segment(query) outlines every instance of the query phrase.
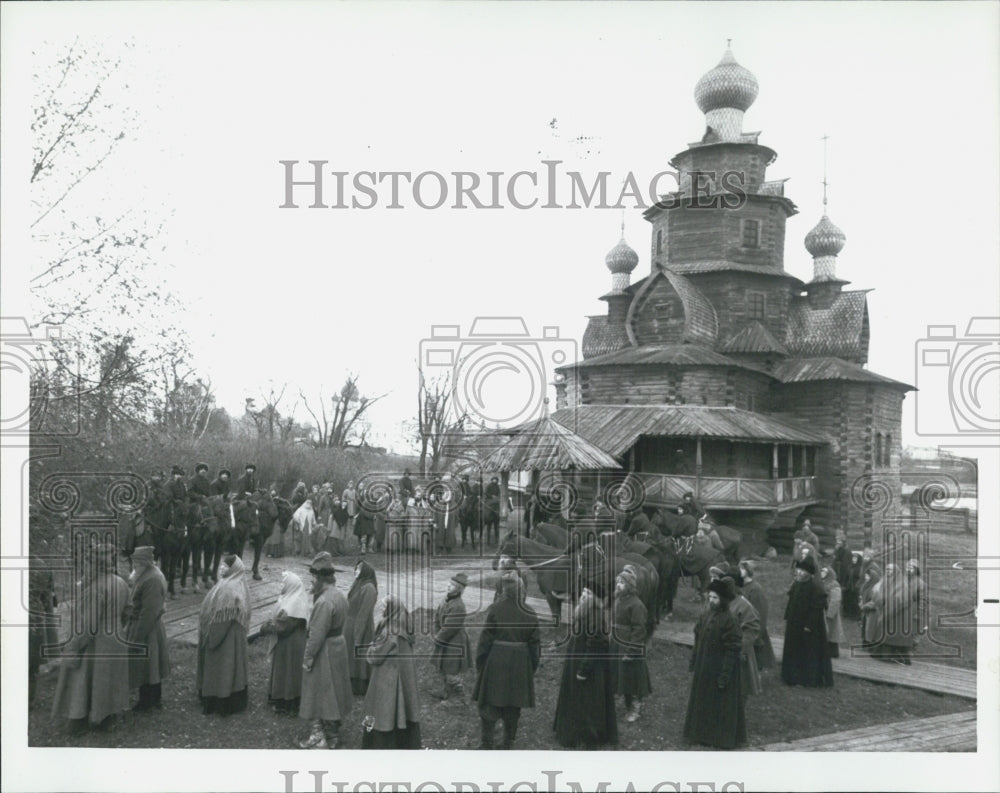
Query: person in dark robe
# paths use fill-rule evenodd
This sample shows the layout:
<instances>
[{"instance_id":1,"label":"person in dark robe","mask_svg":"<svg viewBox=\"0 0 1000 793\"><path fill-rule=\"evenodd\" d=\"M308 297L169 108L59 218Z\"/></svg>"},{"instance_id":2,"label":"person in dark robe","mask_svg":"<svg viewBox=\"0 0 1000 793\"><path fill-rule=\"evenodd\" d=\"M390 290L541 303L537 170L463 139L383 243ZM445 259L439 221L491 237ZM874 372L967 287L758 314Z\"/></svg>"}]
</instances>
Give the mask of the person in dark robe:
<instances>
[{"instance_id":1,"label":"person in dark robe","mask_svg":"<svg viewBox=\"0 0 1000 793\"><path fill-rule=\"evenodd\" d=\"M297 744L304 749L337 748L341 724L353 707L349 668L343 629L348 609L347 597L335 587L335 570L331 554L322 552L313 559L309 569L314 578L313 589L314 602L308 623L306 646L303 661L303 677L299 716L310 721L310 735Z\"/></svg>"},{"instance_id":2,"label":"person in dark robe","mask_svg":"<svg viewBox=\"0 0 1000 793\"><path fill-rule=\"evenodd\" d=\"M129 680L127 645L123 640L125 622L129 607L129 596L127 583L115 573L117 550L113 545L101 545L88 550L91 555L85 571L85 577L76 597L69 641L62 649L60 669L51 716L67 718L71 732L83 731L88 727L107 728L119 714L129 709Z\"/></svg>"},{"instance_id":3,"label":"person in dark robe","mask_svg":"<svg viewBox=\"0 0 1000 793\"><path fill-rule=\"evenodd\" d=\"M347 511L342 501L337 496L333 496L332 517L333 522L331 529L329 540L331 553L335 556L339 556L344 554L346 550L347 529L349 518Z\"/></svg>"},{"instance_id":4,"label":"person in dark robe","mask_svg":"<svg viewBox=\"0 0 1000 793\"><path fill-rule=\"evenodd\" d=\"M756 611L760 620L760 633L754 644L754 653L756 657L758 671L763 672L776 666L776 658L767 627L769 607L766 595L760 583L755 580L757 565L753 560L745 560L740 562L739 569L743 579L743 595L750 603Z\"/></svg>"},{"instance_id":5,"label":"person in dark robe","mask_svg":"<svg viewBox=\"0 0 1000 793\"><path fill-rule=\"evenodd\" d=\"M558 742L564 747L594 749L607 744L617 745L618 739L610 635L611 629L609 615L600 598L591 588L585 586L573 614L568 645L562 672L553 726Z\"/></svg>"},{"instance_id":6,"label":"person in dark robe","mask_svg":"<svg viewBox=\"0 0 1000 793\"><path fill-rule=\"evenodd\" d=\"M141 654L134 654L129 660L129 688L138 689L138 703L133 707L133 711L143 711L162 707L162 680L169 676L170 668L166 631L162 618L164 614L167 584L162 572L153 564L153 548L142 545L133 552L132 559L134 570L134 580L126 633L127 640L144 648Z\"/></svg>"},{"instance_id":7,"label":"person in dark robe","mask_svg":"<svg viewBox=\"0 0 1000 793\"><path fill-rule=\"evenodd\" d=\"M701 519L705 513L703 508L696 499L693 492L689 491L683 495L682 500L678 506L678 513L684 515L689 515L697 519Z\"/></svg>"},{"instance_id":8,"label":"person in dark robe","mask_svg":"<svg viewBox=\"0 0 1000 793\"><path fill-rule=\"evenodd\" d=\"M499 540L499 525L501 509L501 492L498 477L492 477L490 483L484 488L483 497L483 536L484 542L496 544Z\"/></svg>"},{"instance_id":9,"label":"person in dark robe","mask_svg":"<svg viewBox=\"0 0 1000 793\"><path fill-rule=\"evenodd\" d=\"M713 581L708 586L708 608L700 617L695 627L695 642L689 668L693 674L683 734L686 741L722 749L732 749L746 744L748 739L739 665L742 640L740 625L728 607L736 595L734 582L730 577Z\"/></svg>"},{"instance_id":10,"label":"person in dark robe","mask_svg":"<svg viewBox=\"0 0 1000 793\"><path fill-rule=\"evenodd\" d=\"M399 483L399 496L402 502L405 504L409 498L413 496L415 492L411 477L411 473L409 469L406 469Z\"/></svg>"},{"instance_id":11,"label":"person in dark robe","mask_svg":"<svg viewBox=\"0 0 1000 793\"><path fill-rule=\"evenodd\" d=\"M375 512L367 508L364 504L359 502L354 518L354 526L353 531L359 542L361 554L365 554L369 549L374 551L375 526Z\"/></svg>"},{"instance_id":12,"label":"person in dark robe","mask_svg":"<svg viewBox=\"0 0 1000 793\"><path fill-rule=\"evenodd\" d=\"M447 700L453 697L464 701L465 694L463 673L471 667L472 658L471 643L465 626L466 610L462 595L468 582L467 574L459 572L450 580L445 600L436 608L434 620L435 635L431 663L440 673L442 680L442 691L431 693L436 699Z\"/></svg>"},{"instance_id":13,"label":"person in dark robe","mask_svg":"<svg viewBox=\"0 0 1000 793\"><path fill-rule=\"evenodd\" d=\"M256 492L258 485L257 486L256 468L255 464L250 463L245 466L245 472L237 481L235 489L235 493L244 497L250 497Z\"/></svg>"},{"instance_id":14,"label":"person in dark robe","mask_svg":"<svg viewBox=\"0 0 1000 793\"><path fill-rule=\"evenodd\" d=\"M211 480L210 487L211 495L220 495L227 501L232 488L231 473L228 469L223 468L219 470L215 479Z\"/></svg>"},{"instance_id":15,"label":"person in dark robe","mask_svg":"<svg viewBox=\"0 0 1000 793\"><path fill-rule=\"evenodd\" d=\"M495 565L497 570L500 574L496 582L496 588L493 602L495 603L503 597L502 590L504 573L511 572L515 573L521 581L522 585L520 592L525 597L527 590L527 581L524 572L518 568L516 561L514 558L505 554L501 554Z\"/></svg>"},{"instance_id":16,"label":"person in dark robe","mask_svg":"<svg viewBox=\"0 0 1000 793\"><path fill-rule=\"evenodd\" d=\"M362 718L362 749L421 749L420 714L419 692L413 654L415 640L409 614L401 601L394 596L388 596L378 605L379 619L373 641L366 651L366 659L371 668L370 680L363 705Z\"/></svg>"},{"instance_id":17,"label":"person in dark robe","mask_svg":"<svg viewBox=\"0 0 1000 793\"><path fill-rule=\"evenodd\" d=\"M743 580L740 574L735 571L726 574L725 578L730 578L734 582L735 598L729 603L729 610L741 625L742 645L740 659L741 695L745 701L750 694L760 695L763 691L754 650L755 645L760 636L760 618L758 613L743 593Z\"/></svg>"},{"instance_id":18,"label":"person in dark robe","mask_svg":"<svg viewBox=\"0 0 1000 793\"><path fill-rule=\"evenodd\" d=\"M230 554L223 559L219 569L219 582L206 594L200 609L198 655L196 674L196 689L205 714L216 713L227 715L245 710L248 703L248 633L251 610L251 601L245 566L238 556Z\"/></svg>"},{"instance_id":19,"label":"person in dark robe","mask_svg":"<svg viewBox=\"0 0 1000 793\"><path fill-rule=\"evenodd\" d=\"M859 566L855 560L859 554L852 553L849 547L845 532L838 530L835 535L834 559L832 564L841 592L841 611L844 618L857 620L860 616L859 605L859 582L857 576Z\"/></svg>"},{"instance_id":20,"label":"person in dark robe","mask_svg":"<svg viewBox=\"0 0 1000 793\"><path fill-rule=\"evenodd\" d=\"M355 578L348 593L348 610L344 628L352 690L354 694L363 695L367 691L371 667L367 659L367 649L374 637L374 620L373 615L377 599L378 587L374 568L362 559L355 567Z\"/></svg>"},{"instance_id":21,"label":"person in dark robe","mask_svg":"<svg viewBox=\"0 0 1000 793\"><path fill-rule=\"evenodd\" d=\"M642 701L652 690L648 666L645 656L648 629L647 610L636 594L637 578L633 565L626 565L617 578L612 639L612 648L618 656L616 663L616 693L623 695L626 712L625 720L631 724L640 718Z\"/></svg>"},{"instance_id":22,"label":"person in dark robe","mask_svg":"<svg viewBox=\"0 0 1000 793\"><path fill-rule=\"evenodd\" d=\"M282 586L272 617L260 627L260 634L269 636L271 664L268 700L276 713L293 714L298 712L300 702L307 623L312 607L309 596L299 575L285 570L282 574Z\"/></svg>"},{"instance_id":23,"label":"person in dark robe","mask_svg":"<svg viewBox=\"0 0 1000 793\"><path fill-rule=\"evenodd\" d=\"M480 749L493 749L496 723L500 719L503 724L503 749L510 749L515 741L521 709L535 707L534 676L540 662L540 634L538 617L532 608L525 603L521 578L513 571L508 571L501 576L501 597L487 609L484 627L480 634L476 651L477 680L473 692L473 698L478 704L482 733Z\"/></svg>"},{"instance_id":24,"label":"person in dark robe","mask_svg":"<svg viewBox=\"0 0 1000 793\"><path fill-rule=\"evenodd\" d=\"M832 687L834 683L826 629L827 594L817 577L817 566L810 555L796 563L796 576L789 592L789 598L785 613L786 624L781 671L783 681L789 685L800 685L808 687Z\"/></svg>"}]
</instances>

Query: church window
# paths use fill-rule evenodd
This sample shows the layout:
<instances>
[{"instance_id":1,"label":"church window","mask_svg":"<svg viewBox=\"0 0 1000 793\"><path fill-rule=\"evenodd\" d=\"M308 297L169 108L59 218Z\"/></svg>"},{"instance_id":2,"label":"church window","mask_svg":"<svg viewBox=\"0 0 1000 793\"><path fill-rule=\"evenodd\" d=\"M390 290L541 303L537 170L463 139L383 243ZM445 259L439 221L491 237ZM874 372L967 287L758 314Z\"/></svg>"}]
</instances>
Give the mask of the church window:
<instances>
[{"instance_id":1,"label":"church window","mask_svg":"<svg viewBox=\"0 0 1000 793\"><path fill-rule=\"evenodd\" d=\"M656 253L661 255L662 251L662 230L657 230L656 237Z\"/></svg>"},{"instance_id":2,"label":"church window","mask_svg":"<svg viewBox=\"0 0 1000 793\"><path fill-rule=\"evenodd\" d=\"M759 247L760 227L760 221L756 220L744 220L742 230L742 247L753 248Z\"/></svg>"},{"instance_id":3,"label":"church window","mask_svg":"<svg viewBox=\"0 0 1000 793\"><path fill-rule=\"evenodd\" d=\"M891 464L891 459L892 437L888 432L885 436L883 450L883 458L882 465L888 468Z\"/></svg>"},{"instance_id":4,"label":"church window","mask_svg":"<svg viewBox=\"0 0 1000 793\"><path fill-rule=\"evenodd\" d=\"M875 444L874 462L876 466L883 466L883 438L882 433L876 433Z\"/></svg>"},{"instance_id":5,"label":"church window","mask_svg":"<svg viewBox=\"0 0 1000 793\"><path fill-rule=\"evenodd\" d=\"M748 314L751 319L764 319L765 315L765 295L760 292L747 292L747 310Z\"/></svg>"}]
</instances>

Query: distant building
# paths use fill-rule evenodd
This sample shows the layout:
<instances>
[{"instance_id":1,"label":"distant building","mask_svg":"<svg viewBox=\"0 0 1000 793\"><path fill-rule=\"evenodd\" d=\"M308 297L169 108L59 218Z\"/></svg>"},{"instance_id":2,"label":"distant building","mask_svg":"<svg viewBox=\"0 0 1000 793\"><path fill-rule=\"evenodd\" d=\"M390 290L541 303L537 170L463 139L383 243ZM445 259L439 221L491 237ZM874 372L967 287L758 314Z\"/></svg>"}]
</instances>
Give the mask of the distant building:
<instances>
[{"instance_id":1,"label":"distant building","mask_svg":"<svg viewBox=\"0 0 1000 793\"><path fill-rule=\"evenodd\" d=\"M787 537L787 529L807 515L830 532L842 527L851 534L869 536L880 514L865 508L858 477L876 477L900 502L901 404L911 386L867 370L870 329L866 290L847 290L835 267L847 238L825 213L804 239L815 266L807 284L783 269L786 223L798 211L784 191L784 179L767 181L765 172L777 153L758 142L759 133L742 131L743 115L757 97L758 80L727 51L719 64L698 80L694 97L705 115L706 133L670 161L680 176L679 188L643 214L651 226L651 274L630 284L639 257L623 237L605 258L612 277L606 314L591 317L582 340L582 362L561 369L554 418L617 458L644 483L648 504L673 505L689 490L720 520L772 529L771 539Z\"/></svg>"}]
</instances>

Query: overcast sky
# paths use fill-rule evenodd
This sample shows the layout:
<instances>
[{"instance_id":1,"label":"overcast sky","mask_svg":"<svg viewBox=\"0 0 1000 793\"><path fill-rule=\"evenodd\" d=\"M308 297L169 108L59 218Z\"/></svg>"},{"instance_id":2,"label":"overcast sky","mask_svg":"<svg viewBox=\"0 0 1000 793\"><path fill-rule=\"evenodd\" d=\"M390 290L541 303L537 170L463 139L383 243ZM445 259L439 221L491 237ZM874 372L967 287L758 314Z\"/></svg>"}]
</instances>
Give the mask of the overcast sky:
<instances>
[{"instance_id":1,"label":"overcast sky","mask_svg":"<svg viewBox=\"0 0 1000 793\"><path fill-rule=\"evenodd\" d=\"M162 270L183 302L199 368L211 377L221 404L236 414L267 382L290 383L285 404L338 387L347 371L359 372L364 392L389 394L371 413L378 439L396 446L401 422L413 418L418 346L436 323L468 326L476 316L521 315L534 336L550 325L578 344L588 315L607 311L597 298L611 287L603 256L618 240L622 213L615 209L544 209L545 191L520 180L521 202L540 197L537 207L519 211L505 197L507 179L518 170L545 173L542 159L561 159L558 201L569 203L567 170L579 170L588 183L605 170L614 196L629 171L642 187L705 128L692 94L697 79L719 61L729 37L737 60L756 75L761 90L743 125L779 154L767 177L789 179L785 192L800 208L787 225L785 268L806 281L813 269L801 240L821 216L822 135L829 136L830 216L848 235L837 273L870 293L872 370L914 384L914 347L929 324L965 325L971 315L998 315L998 79L995 4L671 4L505 5L256 5L155 3L95 8L60 3L5 10L4 65L30 62L30 51L53 52L74 38L122 55L129 90L114 99L139 112L139 134L88 180L95 207L113 195L164 217ZM297 210L284 208L283 160L300 160L296 179L310 176L309 160L328 160L327 172L346 171L346 199L369 200L349 187L358 171L440 171L449 181L447 204L423 210L404 181L398 209L390 209L389 183L378 186L378 205L371 209L309 209L310 189L296 188ZM503 171L503 209L455 209L454 171ZM624 212L625 236L641 257L635 279L649 271L650 235L639 208ZM915 442L912 394L905 400L904 441ZM424 203L435 201L439 187L433 178L420 185ZM5 68L5 85L24 92L17 70Z\"/></svg>"}]
</instances>

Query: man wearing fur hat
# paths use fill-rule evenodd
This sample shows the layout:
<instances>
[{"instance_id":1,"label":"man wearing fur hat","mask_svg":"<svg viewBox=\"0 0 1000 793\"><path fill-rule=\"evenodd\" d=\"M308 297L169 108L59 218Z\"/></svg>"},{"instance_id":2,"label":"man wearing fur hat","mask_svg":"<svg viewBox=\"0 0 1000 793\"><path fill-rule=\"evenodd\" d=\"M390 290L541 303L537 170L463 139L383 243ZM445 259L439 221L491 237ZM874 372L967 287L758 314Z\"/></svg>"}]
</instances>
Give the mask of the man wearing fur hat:
<instances>
[{"instance_id":1,"label":"man wearing fur hat","mask_svg":"<svg viewBox=\"0 0 1000 793\"><path fill-rule=\"evenodd\" d=\"M683 736L687 741L723 749L732 749L747 743L747 733L739 667L742 639L739 623L728 607L736 595L734 582L730 577L712 581L708 586L708 608L701 616L695 627L695 642L689 668L693 674Z\"/></svg>"},{"instance_id":2,"label":"man wearing fur hat","mask_svg":"<svg viewBox=\"0 0 1000 793\"><path fill-rule=\"evenodd\" d=\"M743 580L740 572L731 570L722 577L733 581L736 595L728 608L740 625L742 637L742 647L740 661L741 691L744 701L751 694L759 695L763 692L754 649L761 632L760 615L743 593Z\"/></svg>"},{"instance_id":3,"label":"man wearing fur hat","mask_svg":"<svg viewBox=\"0 0 1000 793\"><path fill-rule=\"evenodd\" d=\"M789 685L801 685L809 687L832 687L834 683L826 631L826 615L828 595L817 579L817 566L811 555L795 562L795 580L791 587L785 613L786 626L782 662L782 680Z\"/></svg>"},{"instance_id":4,"label":"man wearing fur hat","mask_svg":"<svg viewBox=\"0 0 1000 793\"><path fill-rule=\"evenodd\" d=\"M126 631L127 640L144 648L145 652L141 655L134 655L129 658L129 684L132 689L138 689L139 699L133 710L140 711L161 707L161 682L170 672L166 631L162 619L164 613L167 584L164 575L153 563L152 547L144 546L136 548L132 556L135 577L132 590L131 603Z\"/></svg>"},{"instance_id":5,"label":"man wearing fur hat","mask_svg":"<svg viewBox=\"0 0 1000 793\"><path fill-rule=\"evenodd\" d=\"M210 490L212 495L221 495L227 501L232 487L231 478L231 472L225 468L221 468L216 477L210 484Z\"/></svg>"},{"instance_id":6,"label":"man wearing fur hat","mask_svg":"<svg viewBox=\"0 0 1000 793\"><path fill-rule=\"evenodd\" d=\"M494 733L497 720L502 720L504 729L503 748L510 749L515 739L521 708L535 706L534 676L540 661L540 635L538 619L533 609L524 602L521 578L512 569L501 576L501 596L487 609L484 627L479 636L476 654L477 679L472 697L478 702L482 733L481 749L494 749Z\"/></svg>"},{"instance_id":7,"label":"man wearing fur hat","mask_svg":"<svg viewBox=\"0 0 1000 793\"><path fill-rule=\"evenodd\" d=\"M458 573L450 580L445 600L436 608L434 624L435 628L434 647L430 663L438 669L442 677L442 689L440 693L432 692L432 696L441 700L447 700L454 695L460 701L464 700L464 687L462 675L471 665L472 654L470 640L465 626L466 608L461 596L468 582L466 573Z\"/></svg>"},{"instance_id":8,"label":"man wearing fur hat","mask_svg":"<svg viewBox=\"0 0 1000 793\"><path fill-rule=\"evenodd\" d=\"M252 496L257 491L256 465L252 463L248 463L245 467L245 472L237 481L236 489L236 494L248 497Z\"/></svg>"}]
</instances>

